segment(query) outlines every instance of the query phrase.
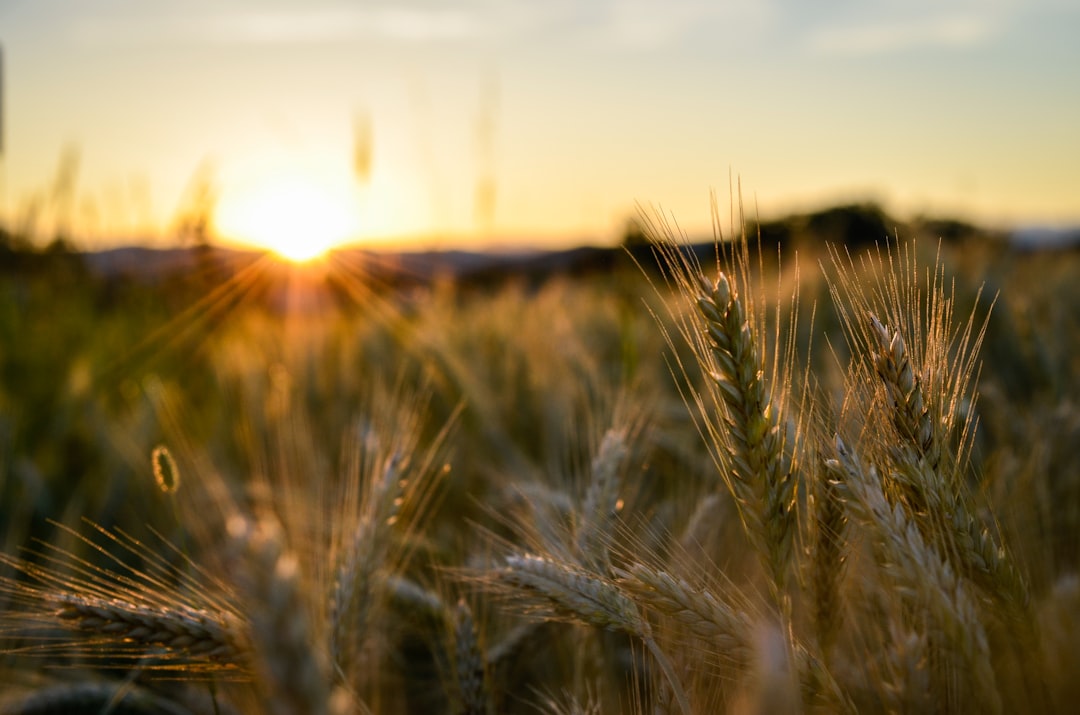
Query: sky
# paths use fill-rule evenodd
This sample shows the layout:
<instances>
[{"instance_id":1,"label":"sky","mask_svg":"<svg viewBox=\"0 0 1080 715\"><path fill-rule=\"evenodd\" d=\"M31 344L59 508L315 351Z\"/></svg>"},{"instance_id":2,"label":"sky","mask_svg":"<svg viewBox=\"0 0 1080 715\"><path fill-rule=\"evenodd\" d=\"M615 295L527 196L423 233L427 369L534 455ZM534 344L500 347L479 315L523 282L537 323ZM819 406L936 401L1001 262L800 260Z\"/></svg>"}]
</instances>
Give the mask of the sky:
<instances>
[{"instance_id":1,"label":"sky","mask_svg":"<svg viewBox=\"0 0 1080 715\"><path fill-rule=\"evenodd\" d=\"M81 247L174 242L174 226L201 189L214 198L214 231L227 239L259 244L300 236L307 245L348 241L429 245L614 243L638 208L663 211L690 233L708 231L711 191L725 207L735 181L748 212L767 218L844 201L875 200L897 216L950 216L998 227L1080 225L1080 4L1073 0L801 1L789 0L409 0L364 2L216 0L1 0L0 49L3 54L3 143L0 158L0 223L48 236L61 228Z\"/></svg>"}]
</instances>

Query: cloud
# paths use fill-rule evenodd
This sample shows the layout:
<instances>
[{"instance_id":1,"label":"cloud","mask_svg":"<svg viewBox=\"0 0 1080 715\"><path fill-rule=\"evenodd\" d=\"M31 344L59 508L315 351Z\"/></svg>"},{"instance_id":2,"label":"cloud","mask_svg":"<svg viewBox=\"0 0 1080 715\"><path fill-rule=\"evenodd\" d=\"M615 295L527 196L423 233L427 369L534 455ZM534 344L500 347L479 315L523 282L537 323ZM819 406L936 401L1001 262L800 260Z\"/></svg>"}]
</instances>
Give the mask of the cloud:
<instances>
[{"instance_id":1,"label":"cloud","mask_svg":"<svg viewBox=\"0 0 1080 715\"><path fill-rule=\"evenodd\" d=\"M92 12L76 4L61 16L71 38L92 45L141 46L160 44L226 45L231 44L270 45L308 44L373 40L412 42L485 40L510 45L557 40L580 46L639 51L668 50L694 37L715 36L718 43L733 42L758 32L774 19L776 0L503 0L462 0L451 4L437 0L386 0L360 5L338 1L305 3L298 0L285 0L269 5L251 0L238 0L228 4L206 0L191 0L183 7L160 0L147 0L135 6L115 0Z\"/></svg>"},{"instance_id":2,"label":"cloud","mask_svg":"<svg viewBox=\"0 0 1080 715\"><path fill-rule=\"evenodd\" d=\"M763 0L727 0L723 2L704 0L682 0L678 2L668 2L661 0L613 0L608 3L597 27L600 38L618 46L631 49L652 50L667 48L703 31L715 33L718 42L731 40L736 33L753 33L769 23L774 12L771 4Z\"/></svg>"},{"instance_id":3,"label":"cloud","mask_svg":"<svg viewBox=\"0 0 1080 715\"><path fill-rule=\"evenodd\" d=\"M148 10L140 14L103 14L77 18L72 24L75 38L91 44L138 45L159 43L196 44L309 44L367 39L385 39L409 42L466 39L485 34L486 28L479 15L466 9L422 6L387 5L361 8L338 5L329 5L266 10L255 8L228 11L208 7L204 12L178 14L171 8L165 12L160 5L155 5L156 12Z\"/></svg>"},{"instance_id":4,"label":"cloud","mask_svg":"<svg viewBox=\"0 0 1080 715\"><path fill-rule=\"evenodd\" d=\"M952 15L917 20L897 21L886 21L824 28L811 32L807 40L808 49L817 54L840 56L859 56L888 54L914 49L935 47L962 49L977 46L992 40L1002 33L1003 25L998 19L990 16Z\"/></svg>"},{"instance_id":5,"label":"cloud","mask_svg":"<svg viewBox=\"0 0 1080 715\"><path fill-rule=\"evenodd\" d=\"M215 18L214 29L220 39L227 41L262 43L311 43L374 37L406 41L424 41L467 38L480 34L481 24L476 17L463 10L435 8L382 7L369 9L356 9L298 10L287 12L255 12Z\"/></svg>"}]
</instances>

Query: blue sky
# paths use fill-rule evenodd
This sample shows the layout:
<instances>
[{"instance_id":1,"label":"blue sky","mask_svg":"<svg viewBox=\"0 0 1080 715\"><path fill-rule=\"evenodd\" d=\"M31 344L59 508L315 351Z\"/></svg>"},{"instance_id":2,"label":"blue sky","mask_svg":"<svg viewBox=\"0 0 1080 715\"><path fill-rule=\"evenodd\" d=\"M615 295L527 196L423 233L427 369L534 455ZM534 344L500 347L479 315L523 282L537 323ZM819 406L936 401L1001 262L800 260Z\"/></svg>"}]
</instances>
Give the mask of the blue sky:
<instances>
[{"instance_id":1,"label":"blue sky","mask_svg":"<svg viewBox=\"0 0 1080 715\"><path fill-rule=\"evenodd\" d=\"M898 214L937 213L1002 225L1080 223L1080 4L1073 2L738 2L650 1L276 2L6 0L0 7L0 39L5 61L3 192L0 216L21 225L34 215L42 233L59 210L48 201L65 147L78 153L77 184L67 219L80 240L91 245L139 238L162 239L191 178L202 166L214 179L226 234L258 242L251 212L273 217L293 187L308 186L295 227L311 216L338 216L337 235L380 241L611 241L638 204L661 207L691 231L707 227L710 189L727 196L729 175L740 177L745 201L767 216L844 200L876 199ZM369 127L370 163L360 176L354 163L357 122Z\"/></svg>"}]
</instances>

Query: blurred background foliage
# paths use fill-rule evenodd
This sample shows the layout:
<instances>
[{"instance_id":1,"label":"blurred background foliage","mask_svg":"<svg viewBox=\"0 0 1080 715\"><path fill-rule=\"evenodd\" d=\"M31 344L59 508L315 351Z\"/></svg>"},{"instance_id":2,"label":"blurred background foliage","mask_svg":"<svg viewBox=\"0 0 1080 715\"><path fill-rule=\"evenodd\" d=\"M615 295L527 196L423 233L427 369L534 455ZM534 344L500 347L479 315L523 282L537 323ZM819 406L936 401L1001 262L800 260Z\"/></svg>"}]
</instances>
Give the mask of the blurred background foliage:
<instances>
[{"instance_id":1,"label":"blurred background foliage","mask_svg":"<svg viewBox=\"0 0 1080 715\"><path fill-rule=\"evenodd\" d=\"M646 524L670 528L674 502L689 504L717 488L713 465L679 395L679 369L693 360L667 344L663 332L676 330L667 305L677 302L651 261L644 223L631 223L625 247L602 254L576 254L574 261L522 265L481 275L392 281L373 258L351 263L338 256L315 280L318 297L296 303L281 297L316 269L236 260L208 246L194 247L201 259L153 278L135 273L104 275L59 242L39 251L7 234L0 245L0 529L9 554L34 538L55 539L49 519L76 526L81 518L142 534L149 524L169 535L178 529L170 503L154 486L150 454L157 444L166 444L177 459L184 489L199 490L199 473L212 469L238 485L267 472L330 472L342 469L349 451L392 425L401 402L416 401L419 419L401 428L414 430L419 444L430 444L450 424L445 470L415 568L467 563L483 538L476 525L511 538L504 519L526 500L558 512L561 495L578 493L602 434L615 423L634 426L628 504ZM996 295L983 349L974 472L981 501L1025 563L1037 594L1077 568L1080 522L1080 251L1019 251L997 236L955 223L923 222L897 229L898 238L917 237L921 264L930 272L938 256L955 285L955 315L985 314ZM824 241L844 242L854 254L885 243L889 219L872 209L847 207L759 227L766 263L799 268L803 319L799 340L827 397L840 403L845 350L823 275ZM710 273L713 246L694 248ZM770 284L783 293L793 289L787 278ZM786 247L779 260L771 241Z\"/></svg>"}]
</instances>

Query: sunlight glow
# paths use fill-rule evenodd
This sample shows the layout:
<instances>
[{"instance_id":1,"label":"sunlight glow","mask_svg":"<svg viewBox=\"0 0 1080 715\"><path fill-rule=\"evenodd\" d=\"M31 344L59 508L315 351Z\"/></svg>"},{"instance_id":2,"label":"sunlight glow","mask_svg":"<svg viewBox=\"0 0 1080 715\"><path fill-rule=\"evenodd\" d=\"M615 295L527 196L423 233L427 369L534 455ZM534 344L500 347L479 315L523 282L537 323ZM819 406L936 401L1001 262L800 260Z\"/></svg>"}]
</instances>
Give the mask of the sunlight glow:
<instances>
[{"instance_id":1,"label":"sunlight glow","mask_svg":"<svg viewBox=\"0 0 1080 715\"><path fill-rule=\"evenodd\" d=\"M267 249L289 261L302 262L322 256L326 252L355 238L359 230L359 217L355 198L346 191L341 191L299 174L276 174L254 183L232 196L224 195L216 217L217 230L228 239Z\"/></svg>"}]
</instances>

